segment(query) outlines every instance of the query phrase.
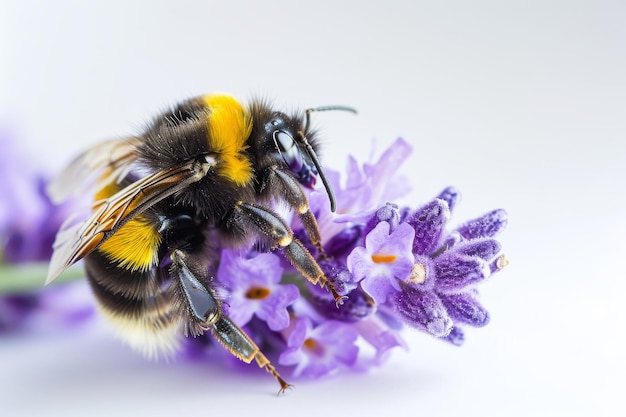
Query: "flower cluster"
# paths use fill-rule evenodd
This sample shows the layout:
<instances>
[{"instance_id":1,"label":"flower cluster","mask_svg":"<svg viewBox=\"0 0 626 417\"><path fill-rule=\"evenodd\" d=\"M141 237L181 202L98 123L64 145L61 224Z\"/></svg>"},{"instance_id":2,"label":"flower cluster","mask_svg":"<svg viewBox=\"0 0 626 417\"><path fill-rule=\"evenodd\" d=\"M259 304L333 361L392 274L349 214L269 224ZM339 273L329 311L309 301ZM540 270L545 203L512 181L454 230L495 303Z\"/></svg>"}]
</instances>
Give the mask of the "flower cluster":
<instances>
[{"instance_id":1,"label":"flower cluster","mask_svg":"<svg viewBox=\"0 0 626 417\"><path fill-rule=\"evenodd\" d=\"M409 144L399 138L376 162L360 166L354 158L349 159L347 176L342 183L339 172L326 171L336 193L337 213L331 213L325 191L309 192L309 205L319 223L323 249L311 243L296 215L291 222L294 233L315 257L325 274L339 292L348 298L338 307L328 291L307 281L287 262L280 252L260 253L254 251L219 249L219 265L214 272L228 316L245 330L284 373L315 378L347 369L363 370L382 363L394 347L406 347L401 335L401 328L406 325L456 345L464 342L463 326L480 327L489 323L489 313L479 302L476 285L507 264L495 237L507 224L506 212L495 210L454 227L449 226L450 217L461 196L455 188L446 188L431 201L417 208L401 207L393 203L408 191L408 181L396 175L398 168L412 152ZM24 171L12 156L7 156L0 167L3 177L13 180L0 183L3 199L0 203L0 258L7 265L48 259L54 234L71 207L54 207L42 191L44 182L40 177ZM83 297L84 286L66 285L28 293L16 293L0 296L0 331L23 326L28 317L54 317L60 322L74 323L91 315L90 297ZM217 353L210 334L187 340L185 352L188 358L205 359ZM3 150L11 150L10 143L2 143Z\"/></svg>"},{"instance_id":2,"label":"flower cluster","mask_svg":"<svg viewBox=\"0 0 626 417\"><path fill-rule=\"evenodd\" d=\"M0 133L0 146L2 150L2 159L0 165L0 176L3 180L0 184L0 247L3 261L10 263L30 262L50 259L52 252L52 244L59 226L63 220L69 213L64 211L65 207L55 207L45 193L46 182L41 174L33 172L24 162L25 158L20 158L18 153L8 135Z\"/></svg>"},{"instance_id":3,"label":"flower cluster","mask_svg":"<svg viewBox=\"0 0 626 417\"><path fill-rule=\"evenodd\" d=\"M406 181L396 175L396 170L411 152L410 146L400 139L384 153L376 163L360 166L351 158L345 187L341 187L339 173L330 172L331 183L336 191L338 214L330 213L326 193L315 191L309 195L311 208L318 220L323 240L323 252L311 244L296 217L292 223L295 234L316 257L326 275L340 292L348 297L338 308L331 295L323 289L307 282L275 252L243 256L224 250L216 279L225 287L230 317L253 336L266 353L272 350L279 364L293 369L293 376L318 377L346 368L364 369L382 362L393 347L405 346L399 331L404 324L456 345L464 342L463 326L481 327L489 322L489 313L479 302L476 285L506 265L499 242L493 238L506 226L507 219L505 210L496 210L451 229L447 228L451 214L461 197L455 188L446 188L434 199L416 210L389 203L407 191Z\"/></svg>"},{"instance_id":4,"label":"flower cluster","mask_svg":"<svg viewBox=\"0 0 626 417\"><path fill-rule=\"evenodd\" d=\"M71 325L82 322L92 316L94 309L85 283L74 283L41 289L52 250L52 246L57 230L73 208L71 203L58 206L53 204L45 192L47 181L43 175L29 167L12 142L8 133L0 131L0 147L3 151L0 163L0 212L0 290L6 295L0 295L0 333L33 329L53 329L59 325Z\"/></svg>"}]
</instances>

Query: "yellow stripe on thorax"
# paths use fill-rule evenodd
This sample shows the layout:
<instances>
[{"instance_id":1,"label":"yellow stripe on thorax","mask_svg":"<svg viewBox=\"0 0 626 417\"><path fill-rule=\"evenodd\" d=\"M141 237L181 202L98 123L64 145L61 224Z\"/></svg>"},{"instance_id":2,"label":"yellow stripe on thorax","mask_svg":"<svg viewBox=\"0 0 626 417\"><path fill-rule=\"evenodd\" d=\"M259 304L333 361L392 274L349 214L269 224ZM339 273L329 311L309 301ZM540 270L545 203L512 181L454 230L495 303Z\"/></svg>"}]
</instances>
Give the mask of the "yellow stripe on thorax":
<instances>
[{"instance_id":1,"label":"yellow stripe on thorax","mask_svg":"<svg viewBox=\"0 0 626 417\"><path fill-rule=\"evenodd\" d=\"M124 268L135 271L144 271L158 263L158 248L162 240L161 236L151 223L150 224L144 216L138 215L118 229L113 235L100 246L98 250L104 253L107 258ZM110 197L121 189L117 184L108 184L99 191L96 195L96 200L105 199Z\"/></svg>"},{"instance_id":2,"label":"yellow stripe on thorax","mask_svg":"<svg viewBox=\"0 0 626 417\"><path fill-rule=\"evenodd\" d=\"M233 97L226 95L207 95L202 98L203 102L211 109L208 118L209 146L217 155L220 161L218 165L217 174L229 179L238 185L243 186L249 184L253 176L253 171L251 162L244 153L248 146L246 142L252 130L252 118L248 111Z\"/></svg>"}]
</instances>

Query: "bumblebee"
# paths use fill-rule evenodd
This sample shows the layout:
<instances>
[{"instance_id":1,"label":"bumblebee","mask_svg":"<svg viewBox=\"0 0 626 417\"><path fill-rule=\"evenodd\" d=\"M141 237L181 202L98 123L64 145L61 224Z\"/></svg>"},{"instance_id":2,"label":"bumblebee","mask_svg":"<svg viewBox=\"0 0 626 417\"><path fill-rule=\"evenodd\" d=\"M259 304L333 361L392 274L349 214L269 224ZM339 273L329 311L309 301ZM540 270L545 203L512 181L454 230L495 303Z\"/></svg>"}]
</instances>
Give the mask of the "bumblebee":
<instances>
[{"instance_id":1,"label":"bumblebee","mask_svg":"<svg viewBox=\"0 0 626 417\"><path fill-rule=\"evenodd\" d=\"M277 111L267 102L256 100L245 106L229 95L213 94L187 100L158 116L139 136L103 142L87 150L71 162L48 189L54 201L62 201L72 193L81 193L91 186L95 189L94 202L85 221L68 219L58 232L46 284L50 283L72 264L83 258L87 277L101 313L117 325L129 345L149 355L170 354L176 350L180 333L195 336L209 332L236 357L248 363L254 361L277 379L283 392L289 386L251 338L222 311L223 303L211 273L219 261L210 249L217 244L226 247L242 247L253 244L271 250L282 248L281 253L308 280L329 290L339 306L344 298L327 278L312 255L294 235L286 221L271 208L276 199L287 204L300 219L311 243L321 249L321 237L315 216L310 211L304 187L312 187L320 177L329 197L331 209L335 209L334 194L317 156L319 143L310 127L310 116L313 111L336 109L354 111L346 107L322 107L291 115Z\"/></svg>"}]
</instances>

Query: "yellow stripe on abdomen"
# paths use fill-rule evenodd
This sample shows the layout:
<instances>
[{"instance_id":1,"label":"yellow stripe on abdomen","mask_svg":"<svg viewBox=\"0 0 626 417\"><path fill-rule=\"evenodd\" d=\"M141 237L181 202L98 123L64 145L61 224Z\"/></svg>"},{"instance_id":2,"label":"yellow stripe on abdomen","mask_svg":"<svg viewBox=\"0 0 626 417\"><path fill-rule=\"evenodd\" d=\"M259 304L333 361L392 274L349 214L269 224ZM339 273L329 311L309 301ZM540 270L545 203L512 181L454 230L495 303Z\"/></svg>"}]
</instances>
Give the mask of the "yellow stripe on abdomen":
<instances>
[{"instance_id":1,"label":"yellow stripe on abdomen","mask_svg":"<svg viewBox=\"0 0 626 417\"><path fill-rule=\"evenodd\" d=\"M100 246L99 250L106 255L108 259L116 263L121 267L135 271L145 271L158 263L158 249L162 240L161 236L151 223L146 220L143 216L138 216L125 224L107 240Z\"/></svg>"},{"instance_id":2,"label":"yellow stripe on abdomen","mask_svg":"<svg viewBox=\"0 0 626 417\"><path fill-rule=\"evenodd\" d=\"M155 225L151 223L142 215L138 215L120 228L98 248L108 259L123 268L135 271L145 271L158 263L158 249L162 241L162 237L155 228ZM107 199L119 191L120 187L116 183L111 183L102 188L96 195L96 200Z\"/></svg>"}]
</instances>

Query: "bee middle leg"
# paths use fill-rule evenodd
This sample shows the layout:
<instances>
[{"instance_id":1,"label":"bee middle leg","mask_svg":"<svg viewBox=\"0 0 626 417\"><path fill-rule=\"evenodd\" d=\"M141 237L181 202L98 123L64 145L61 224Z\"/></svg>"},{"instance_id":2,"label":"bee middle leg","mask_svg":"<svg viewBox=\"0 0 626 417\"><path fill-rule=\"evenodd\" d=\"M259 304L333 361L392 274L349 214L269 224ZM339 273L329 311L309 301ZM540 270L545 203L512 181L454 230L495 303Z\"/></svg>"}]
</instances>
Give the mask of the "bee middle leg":
<instances>
[{"instance_id":1,"label":"bee middle leg","mask_svg":"<svg viewBox=\"0 0 626 417\"><path fill-rule=\"evenodd\" d=\"M296 269L308 280L314 284L318 284L322 287L327 287L333 296L337 305L343 304L343 300L348 298L339 294L333 283L329 280L321 269L317 262L303 244L298 239L293 236L293 231L279 216L268 209L240 201L235 205L230 222L243 222L255 228L264 236L268 239L272 247L283 247L285 251L285 256Z\"/></svg>"},{"instance_id":2,"label":"bee middle leg","mask_svg":"<svg viewBox=\"0 0 626 417\"><path fill-rule=\"evenodd\" d=\"M170 273L178 287L176 292L179 296L182 309L187 311L187 325L192 334L197 335L209 329L215 338L233 355L246 363L251 363L254 359L260 367L266 369L279 383L281 387L279 393L283 393L287 389L291 387L280 375L253 340L244 331L222 312L220 299L216 296L215 291L198 278L200 274L194 267L193 259L189 260L186 253L181 250L173 250L170 257L172 261Z\"/></svg>"}]
</instances>

